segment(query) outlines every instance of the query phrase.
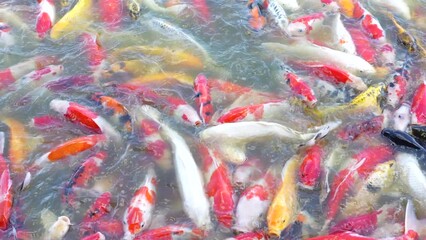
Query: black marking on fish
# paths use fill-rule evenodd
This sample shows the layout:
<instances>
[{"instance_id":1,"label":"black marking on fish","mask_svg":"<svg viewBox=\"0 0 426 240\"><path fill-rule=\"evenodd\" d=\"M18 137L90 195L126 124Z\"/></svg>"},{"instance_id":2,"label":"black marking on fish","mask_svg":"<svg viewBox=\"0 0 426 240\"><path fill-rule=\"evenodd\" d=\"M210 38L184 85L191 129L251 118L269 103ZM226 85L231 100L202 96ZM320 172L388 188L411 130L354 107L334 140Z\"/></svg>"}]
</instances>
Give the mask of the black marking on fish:
<instances>
[{"instance_id":1,"label":"black marking on fish","mask_svg":"<svg viewBox=\"0 0 426 240\"><path fill-rule=\"evenodd\" d=\"M386 128L382 130L381 135L389 139L393 145L410 148L413 149L426 151L426 150L422 144L414 137L407 133L402 131Z\"/></svg>"}]
</instances>

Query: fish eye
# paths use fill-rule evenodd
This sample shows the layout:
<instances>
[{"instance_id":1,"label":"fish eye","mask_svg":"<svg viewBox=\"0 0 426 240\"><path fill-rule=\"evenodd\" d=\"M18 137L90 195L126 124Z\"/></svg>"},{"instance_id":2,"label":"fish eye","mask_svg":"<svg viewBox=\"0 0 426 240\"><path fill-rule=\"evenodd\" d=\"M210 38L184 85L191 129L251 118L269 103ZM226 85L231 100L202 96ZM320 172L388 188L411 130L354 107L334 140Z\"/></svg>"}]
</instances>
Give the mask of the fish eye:
<instances>
[{"instance_id":1,"label":"fish eye","mask_svg":"<svg viewBox=\"0 0 426 240\"><path fill-rule=\"evenodd\" d=\"M299 29L298 32L302 33L304 31L301 29Z\"/></svg>"},{"instance_id":2,"label":"fish eye","mask_svg":"<svg viewBox=\"0 0 426 240\"><path fill-rule=\"evenodd\" d=\"M389 87L394 88L395 87L395 83L394 82L390 82L389 85Z\"/></svg>"}]
</instances>

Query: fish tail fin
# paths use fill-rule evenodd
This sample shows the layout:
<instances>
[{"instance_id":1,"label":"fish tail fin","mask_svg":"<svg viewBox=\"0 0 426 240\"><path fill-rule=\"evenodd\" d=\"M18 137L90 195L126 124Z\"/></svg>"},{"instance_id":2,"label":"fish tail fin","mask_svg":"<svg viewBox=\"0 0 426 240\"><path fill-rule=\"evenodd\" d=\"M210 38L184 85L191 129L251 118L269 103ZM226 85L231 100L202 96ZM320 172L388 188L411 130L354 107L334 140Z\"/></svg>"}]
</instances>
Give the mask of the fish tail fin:
<instances>
[{"instance_id":1,"label":"fish tail fin","mask_svg":"<svg viewBox=\"0 0 426 240\"><path fill-rule=\"evenodd\" d=\"M175 15L180 15L184 10L188 8L188 5L186 4L176 4L178 5L174 5L167 8L169 11Z\"/></svg>"},{"instance_id":2,"label":"fish tail fin","mask_svg":"<svg viewBox=\"0 0 426 240\"><path fill-rule=\"evenodd\" d=\"M426 221L422 220L418 220L415 213L415 209L412 200L408 200L407 203L406 207L405 220L405 234L406 234L411 230L416 231L414 232L419 232L426 222Z\"/></svg>"},{"instance_id":3,"label":"fish tail fin","mask_svg":"<svg viewBox=\"0 0 426 240\"><path fill-rule=\"evenodd\" d=\"M316 128L318 130L313 138L309 140L306 144L306 145L310 146L315 144L316 141L323 138L331 131L337 128L341 123L341 121L339 120L335 120L337 121L329 122Z\"/></svg>"}]
</instances>

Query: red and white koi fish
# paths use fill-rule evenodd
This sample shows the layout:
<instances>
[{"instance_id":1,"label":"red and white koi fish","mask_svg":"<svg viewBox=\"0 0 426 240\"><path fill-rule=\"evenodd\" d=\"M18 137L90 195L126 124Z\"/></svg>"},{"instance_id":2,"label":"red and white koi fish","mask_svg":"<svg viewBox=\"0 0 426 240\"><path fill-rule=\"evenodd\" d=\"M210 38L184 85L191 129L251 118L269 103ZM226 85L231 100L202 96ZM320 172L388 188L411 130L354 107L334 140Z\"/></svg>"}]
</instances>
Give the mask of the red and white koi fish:
<instances>
[{"instance_id":1,"label":"red and white koi fish","mask_svg":"<svg viewBox=\"0 0 426 240\"><path fill-rule=\"evenodd\" d=\"M12 181L10 175L9 167L2 155L4 153L1 153L0 156L0 173L1 171L0 180L0 229L4 231L5 229L6 231L9 226L9 220L11 215L12 209L13 198L12 187Z\"/></svg>"},{"instance_id":2,"label":"red and white koi fish","mask_svg":"<svg viewBox=\"0 0 426 240\"><path fill-rule=\"evenodd\" d=\"M393 128L397 130L404 131L406 130L411 121L410 105L407 103L403 103L398 110L395 111L393 115Z\"/></svg>"},{"instance_id":3,"label":"red and white koi fish","mask_svg":"<svg viewBox=\"0 0 426 240\"><path fill-rule=\"evenodd\" d=\"M38 35L39 38L42 39L46 36L47 32L51 29L55 21L56 13L55 4L53 0L37 0L39 5L39 13L37 18L36 27L36 31Z\"/></svg>"},{"instance_id":4,"label":"red and white koi fish","mask_svg":"<svg viewBox=\"0 0 426 240\"><path fill-rule=\"evenodd\" d=\"M292 92L298 96L301 97L302 101L307 104L311 108L315 106L317 102L317 99L314 92L310 86L298 76L295 74L290 72L284 74L284 78L286 82L289 86Z\"/></svg>"},{"instance_id":5,"label":"red and white koi fish","mask_svg":"<svg viewBox=\"0 0 426 240\"><path fill-rule=\"evenodd\" d=\"M97 232L93 234L85 237L80 240L104 240L106 239L104 235L104 234L101 233L101 232Z\"/></svg>"},{"instance_id":6,"label":"red and white koi fish","mask_svg":"<svg viewBox=\"0 0 426 240\"><path fill-rule=\"evenodd\" d=\"M388 84L386 89L387 95L387 103L393 107L396 107L401 101L406 94L407 90L407 80L400 74L396 74L390 77L390 81Z\"/></svg>"},{"instance_id":7,"label":"red and white koi fish","mask_svg":"<svg viewBox=\"0 0 426 240\"><path fill-rule=\"evenodd\" d=\"M297 18L291 21L288 26L288 29L290 36L295 37L304 37L310 34L318 25L322 24L323 21L325 17L325 13L314 13L309 15L308 15Z\"/></svg>"},{"instance_id":8,"label":"red and white koi fish","mask_svg":"<svg viewBox=\"0 0 426 240\"><path fill-rule=\"evenodd\" d=\"M0 46L2 46L9 47L14 45L15 43L15 39L13 35L11 33L12 29L7 23L3 22L0 21Z\"/></svg>"},{"instance_id":9,"label":"red and white koi fish","mask_svg":"<svg viewBox=\"0 0 426 240\"><path fill-rule=\"evenodd\" d=\"M232 226L234 205L235 205L233 198L233 190L230 178L228 169L224 163L214 155L216 154L201 144L199 152L202 157L203 165L203 169L206 181L206 190L207 196L211 199L213 211L220 225L229 228Z\"/></svg>"},{"instance_id":10,"label":"red and white koi fish","mask_svg":"<svg viewBox=\"0 0 426 240\"><path fill-rule=\"evenodd\" d=\"M106 53L99 40L99 39L98 35L93 34L85 32L86 33L82 33L80 37L83 44L83 48L85 51L86 55L88 59L89 66L93 72L95 79L97 79L101 76L103 69L106 64ZM107 5L111 1L103 0ZM117 0L120 1L122 0Z\"/></svg>"},{"instance_id":11,"label":"red and white koi fish","mask_svg":"<svg viewBox=\"0 0 426 240\"><path fill-rule=\"evenodd\" d=\"M49 65L47 66L37 70L35 70L27 74L21 78L17 80L16 84L21 85L26 85L31 84L31 87L36 87L35 83L44 83L55 78L60 76L62 73L64 69L63 65Z\"/></svg>"},{"instance_id":12,"label":"red and white koi fish","mask_svg":"<svg viewBox=\"0 0 426 240\"><path fill-rule=\"evenodd\" d=\"M33 117L30 123L31 126L37 129L44 130L44 129L53 128L59 128L63 126L63 121L59 118L55 116L47 115L44 115L40 116Z\"/></svg>"},{"instance_id":13,"label":"red and white koi fish","mask_svg":"<svg viewBox=\"0 0 426 240\"><path fill-rule=\"evenodd\" d=\"M406 207L405 216L405 234L407 234L410 230L412 231L416 231L421 237L425 237L426 235L426 219L423 219L419 220L416 215L414 205L411 199L408 199Z\"/></svg>"},{"instance_id":14,"label":"red and white koi fish","mask_svg":"<svg viewBox=\"0 0 426 240\"><path fill-rule=\"evenodd\" d=\"M93 179L100 171L100 167L107 157L107 153L102 151L101 151L85 160L74 172L71 177L65 185L64 188L64 198L66 202L72 205L74 202L74 198L73 187L86 187L90 179Z\"/></svg>"},{"instance_id":15,"label":"red and white koi fish","mask_svg":"<svg viewBox=\"0 0 426 240\"><path fill-rule=\"evenodd\" d=\"M130 202L129 206L126 210L124 214L123 223L125 232L124 239L133 239L135 235L144 230L149 228L152 219L153 211L155 206L156 200L156 192L157 178L154 169L150 168L148 170L144 181L139 187L134 194Z\"/></svg>"},{"instance_id":16,"label":"red and white koi fish","mask_svg":"<svg viewBox=\"0 0 426 240\"><path fill-rule=\"evenodd\" d=\"M327 210L326 221L324 227L327 227L333 218L336 216L340 209L341 202L345 197L347 193L353 185L358 176L364 178L373 171L376 165L389 159L392 155L392 149L387 146L373 146L363 150L357 154L352 157L354 164L349 167L342 170L334 177L329 196L327 206L328 212Z\"/></svg>"},{"instance_id":17,"label":"red and white koi fish","mask_svg":"<svg viewBox=\"0 0 426 240\"><path fill-rule=\"evenodd\" d=\"M24 62L19 63L6 69L0 70L0 90L10 85L22 77L30 72L35 70L39 70L49 65L57 63L57 58L52 56L43 56L39 57L35 57Z\"/></svg>"},{"instance_id":18,"label":"red and white koi fish","mask_svg":"<svg viewBox=\"0 0 426 240\"><path fill-rule=\"evenodd\" d=\"M146 153L153 157L156 164L161 168L166 171L172 169L171 156L171 152L167 142L163 138L160 133L160 125L156 122L150 119L144 118L138 119L141 116L137 116L137 120L140 124L140 130L143 136L144 140L144 145Z\"/></svg>"},{"instance_id":19,"label":"red and white koi fish","mask_svg":"<svg viewBox=\"0 0 426 240\"><path fill-rule=\"evenodd\" d=\"M168 114L174 117L177 121L182 122L188 125L193 126L198 126L202 124L202 121L198 115L195 109L190 105L183 99L179 97L171 96L163 96L157 93L153 90L147 87L142 85L126 84L121 84L117 86L117 89L127 91L135 92L141 95L141 98L145 101L150 103L154 103L160 107L164 111Z\"/></svg>"},{"instance_id":20,"label":"red and white koi fish","mask_svg":"<svg viewBox=\"0 0 426 240\"><path fill-rule=\"evenodd\" d=\"M106 141L105 135L101 134L96 134L94 135L89 135L72 139L66 142L61 144L39 158L34 162L34 167L42 167L46 164L50 162L55 162L69 156L78 154L84 151L92 148L99 144L101 144Z\"/></svg>"},{"instance_id":21,"label":"red and white koi fish","mask_svg":"<svg viewBox=\"0 0 426 240\"><path fill-rule=\"evenodd\" d=\"M337 136L341 139L348 141L352 141L365 134L373 134L380 133L383 127L384 121L384 116L380 115L364 121L353 124L349 124L338 133Z\"/></svg>"},{"instance_id":22,"label":"red and white koi fish","mask_svg":"<svg viewBox=\"0 0 426 240\"><path fill-rule=\"evenodd\" d=\"M273 173L272 169L270 169L257 181L243 191L239 198L236 210L236 221L233 229L239 232L243 232L245 233L250 232L260 227L263 220L260 216L265 216L266 213L272 200L275 183L275 177ZM248 208L251 211L247 211Z\"/></svg>"},{"instance_id":23,"label":"red and white koi fish","mask_svg":"<svg viewBox=\"0 0 426 240\"><path fill-rule=\"evenodd\" d=\"M120 133L108 122L102 117L97 115L97 114L86 107L77 103L64 100L57 99L53 99L50 103L50 108L63 115L67 119L72 122L79 124L85 127L98 134L103 133L108 137L118 142L121 138Z\"/></svg>"},{"instance_id":24,"label":"red and white koi fish","mask_svg":"<svg viewBox=\"0 0 426 240\"><path fill-rule=\"evenodd\" d=\"M424 83L421 83L415 92L413 98L411 108L411 112L412 116L411 123L414 124L426 124L426 81L422 82Z\"/></svg>"},{"instance_id":25,"label":"red and white koi fish","mask_svg":"<svg viewBox=\"0 0 426 240\"><path fill-rule=\"evenodd\" d=\"M268 238L269 237L265 234L261 232L251 232L247 233L243 233L233 237L225 239L228 240L267 240Z\"/></svg>"},{"instance_id":26,"label":"red and white koi fish","mask_svg":"<svg viewBox=\"0 0 426 240\"><path fill-rule=\"evenodd\" d=\"M91 84L95 82L95 80L92 76L84 75L76 75L72 76L69 76L60 78L60 79L49 82L45 84L44 85L45 88L53 92L61 92L68 91L76 87L85 86Z\"/></svg>"},{"instance_id":27,"label":"red and white koi fish","mask_svg":"<svg viewBox=\"0 0 426 240\"><path fill-rule=\"evenodd\" d=\"M349 231L341 233L323 236L314 237L312 238L308 238L308 240L417 240L418 236L417 232L411 230L408 233L401 236L395 237L382 238L378 239L373 237L369 237L357 234L358 233L349 232Z\"/></svg>"},{"instance_id":28,"label":"red and white koi fish","mask_svg":"<svg viewBox=\"0 0 426 240\"><path fill-rule=\"evenodd\" d=\"M183 239L181 238L188 239L204 239L205 237L205 233L203 230L194 228L190 228L185 226L175 225L168 225L170 226L165 226L160 228L148 230L139 235L135 237L135 240L154 240L159 239L164 240Z\"/></svg>"},{"instance_id":29,"label":"red and white koi fish","mask_svg":"<svg viewBox=\"0 0 426 240\"><path fill-rule=\"evenodd\" d=\"M213 108L211 96L207 78L203 74L199 74L194 81L194 90L196 94L196 103L198 107L199 111L199 115L200 115L203 122L203 123L208 124L210 121L213 114Z\"/></svg>"},{"instance_id":30,"label":"red and white koi fish","mask_svg":"<svg viewBox=\"0 0 426 240\"><path fill-rule=\"evenodd\" d=\"M126 107L120 102L114 98L104 95L100 93L97 93L93 94L91 99L95 101L102 106L104 110L108 113L112 113L111 114L115 124L122 126L125 132L130 133L132 132L132 120Z\"/></svg>"},{"instance_id":31,"label":"red and white koi fish","mask_svg":"<svg viewBox=\"0 0 426 240\"><path fill-rule=\"evenodd\" d=\"M117 29L120 25L121 21L123 18L123 0L99 0L98 3L100 15L101 20L106 24L107 28L111 31L117 30Z\"/></svg>"},{"instance_id":32,"label":"red and white koi fish","mask_svg":"<svg viewBox=\"0 0 426 240\"><path fill-rule=\"evenodd\" d=\"M360 91L365 91L367 88L367 86L361 78L354 75L348 72L337 67L330 65L318 64L304 63L300 63L301 67L316 75L318 77L322 79L337 85L347 85L351 87Z\"/></svg>"},{"instance_id":33,"label":"red and white koi fish","mask_svg":"<svg viewBox=\"0 0 426 240\"><path fill-rule=\"evenodd\" d=\"M345 219L338 222L332 227L330 228L329 233L331 234L340 233L348 231L363 235L369 235L377 228L378 220L378 215L381 214L381 211L373 211L373 212Z\"/></svg>"},{"instance_id":34,"label":"red and white koi fish","mask_svg":"<svg viewBox=\"0 0 426 240\"><path fill-rule=\"evenodd\" d=\"M136 110L143 114L146 118L150 118L160 124L163 135L167 138L172 147L174 155L174 166L180 194L183 202L183 206L184 210L191 220L195 223L197 227L204 229L209 229L211 224L209 208L209 203L203 188L204 184L200 171L197 166L194 158L186 142L182 136L165 124L160 121L160 112L154 108L146 105Z\"/></svg>"},{"instance_id":35,"label":"red and white koi fish","mask_svg":"<svg viewBox=\"0 0 426 240\"><path fill-rule=\"evenodd\" d=\"M278 116L282 116L279 114L290 107L287 101L271 101L265 103L246 106L233 108L221 115L215 122L222 123L229 123L241 121L264 120Z\"/></svg>"},{"instance_id":36,"label":"red and white koi fish","mask_svg":"<svg viewBox=\"0 0 426 240\"><path fill-rule=\"evenodd\" d=\"M297 61L318 63L335 66L348 71L356 75L370 75L375 74L376 71L374 67L362 58L354 55L324 47L322 47L306 41L300 40L288 45L271 42L266 42L261 44L262 48L274 53L278 57L282 58L283 57L293 61Z\"/></svg>"},{"instance_id":37,"label":"red and white koi fish","mask_svg":"<svg viewBox=\"0 0 426 240\"><path fill-rule=\"evenodd\" d=\"M318 184L321 173L321 163L324 156L324 152L323 148L319 144L315 144L307 149L306 148L305 155L299 168L299 176L301 187L311 190Z\"/></svg>"},{"instance_id":38,"label":"red and white koi fish","mask_svg":"<svg viewBox=\"0 0 426 240\"><path fill-rule=\"evenodd\" d=\"M96 225L97 229L105 234L110 236L115 239L122 239L124 233L122 221L114 218L108 218L106 219L101 219Z\"/></svg>"},{"instance_id":39,"label":"red and white koi fish","mask_svg":"<svg viewBox=\"0 0 426 240\"><path fill-rule=\"evenodd\" d=\"M236 166L233 175L232 179L233 183L233 186L240 189L244 189L250 185L253 181L257 180L261 177L263 169L263 164L261 160L257 158L249 158L247 161L240 165Z\"/></svg>"}]
</instances>

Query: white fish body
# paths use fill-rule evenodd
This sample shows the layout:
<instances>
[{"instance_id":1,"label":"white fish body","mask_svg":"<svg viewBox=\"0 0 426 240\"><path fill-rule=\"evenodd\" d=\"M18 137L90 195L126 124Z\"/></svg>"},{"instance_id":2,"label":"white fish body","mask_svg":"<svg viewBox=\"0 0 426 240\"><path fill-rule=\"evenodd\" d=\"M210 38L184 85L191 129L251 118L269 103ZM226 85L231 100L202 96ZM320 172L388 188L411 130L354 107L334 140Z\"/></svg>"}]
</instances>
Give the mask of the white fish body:
<instances>
[{"instance_id":1,"label":"white fish body","mask_svg":"<svg viewBox=\"0 0 426 240\"><path fill-rule=\"evenodd\" d=\"M327 14L326 18L325 23L327 24L328 19L327 18L329 18L330 24L331 29L334 40L332 44L334 45L334 49L338 50L354 55L356 55L356 48L351 36L343 24L341 20L341 14L339 13L334 13L332 14Z\"/></svg>"},{"instance_id":2,"label":"white fish body","mask_svg":"<svg viewBox=\"0 0 426 240\"><path fill-rule=\"evenodd\" d=\"M288 35L288 27L289 21L285 11L281 5L275 0L269 0L269 2L267 10L268 12L271 16L273 20L284 33L284 34Z\"/></svg>"},{"instance_id":3,"label":"white fish body","mask_svg":"<svg viewBox=\"0 0 426 240\"><path fill-rule=\"evenodd\" d=\"M156 109L149 106L143 106L136 110L136 111L156 121L161 125L161 129L165 136L169 141L172 147L174 155L174 166L176 173L177 180L180 193L183 203L183 208L191 220L195 223L198 228L207 229L211 226L209 203L203 188L204 184L202 176L196 164L193 156L187 144L181 135L160 121L160 113Z\"/></svg>"},{"instance_id":4,"label":"white fish body","mask_svg":"<svg viewBox=\"0 0 426 240\"><path fill-rule=\"evenodd\" d=\"M403 103L398 110L396 110L393 116L393 125L394 129L402 131L405 131L410 123L411 121L411 116L410 112L411 108L407 103Z\"/></svg>"},{"instance_id":5,"label":"white fish body","mask_svg":"<svg viewBox=\"0 0 426 240\"><path fill-rule=\"evenodd\" d=\"M284 9L292 12L296 11L300 9L300 6L297 0L276 0Z\"/></svg>"},{"instance_id":6,"label":"white fish body","mask_svg":"<svg viewBox=\"0 0 426 240\"><path fill-rule=\"evenodd\" d=\"M139 0L138 2L143 5L144 5L152 11L164 14L169 14L177 16L183 12L184 10L188 8L188 5L186 4L180 4L174 5L170 7L163 7L157 4L156 1L152 0Z\"/></svg>"},{"instance_id":7,"label":"white fish body","mask_svg":"<svg viewBox=\"0 0 426 240\"><path fill-rule=\"evenodd\" d=\"M297 41L292 44L287 45L278 43L270 42L262 43L261 47L268 50L268 53L274 52L275 54L290 60L314 62L333 65L346 70L356 75L373 75L376 71L372 65L363 59L361 57L325 47L319 46L306 41Z\"/></svg>"},{"instance_id":8,"label":"white fish body","mask_svg":"<svg viewBox=\"0 0 426 240\"><path fill-rule=\"evenodd\" d=\"M425 237L426 235L426 219L423 219L419 220L416 215L414 206L413 201L409 199L407 202L405 214L405 232L406 234L409 230L413 230L417 232L421 237Z\"/></svg>"},{"instance_id":9,"label":"white fish body","mask_svg":"<svg viewBox=\"0 0 426 240\"><path fill-rule=\"evenodd\" d=\"M52 240L58 240L63 238L68 231L71 224L69 218L65 216L60 216L56 222L49 228L48 232L47 239Z\"/></svg>"},{"instance_id":10,"label":"white fish body","mask_svg":"<svg viewBox=\"0 0 426 240\"><path fill-rule=\"evenodd\" d=\"M400 177L400 181L403 186L402 190L408 194L423 207L426 207L426 178L421 169L419 165L418 160L415 155L400 152L396 155L397 167L399 171Z\"/></svg>"},{"instance_id":11,"label":"white fish body","mask_svg":"<svg viewBox=\"0 0 426 240\"><path fill-rule=\"evenodd\" d=\"M373 5L378 8L384 8L389 11L403 17L407 20L411 20L411 14L410 9L408 5L405 0L371 0L367 2L369 2Z\"/></svg>"},{"instance_id":12,"label":"white fish body","mask_svg":"<svg viewBox=\"0 0 426 240\"><path fill-rule=\"evenodd\" d=\"M200 133L201 140L206 142L217 149L227 161L237 164L241 164L246 160L245 145L251 142L264 141L276 137L288 143L313 144L315 140L323 137L330 131L337 127L341 123L338 121L329 123L319 127L317 127L316 132L303 133L277 123L258 121L249 121L245 122L227 123L207 128ZM246 130L250 128L250 132Z\"/></svg>"}]
</instances>

